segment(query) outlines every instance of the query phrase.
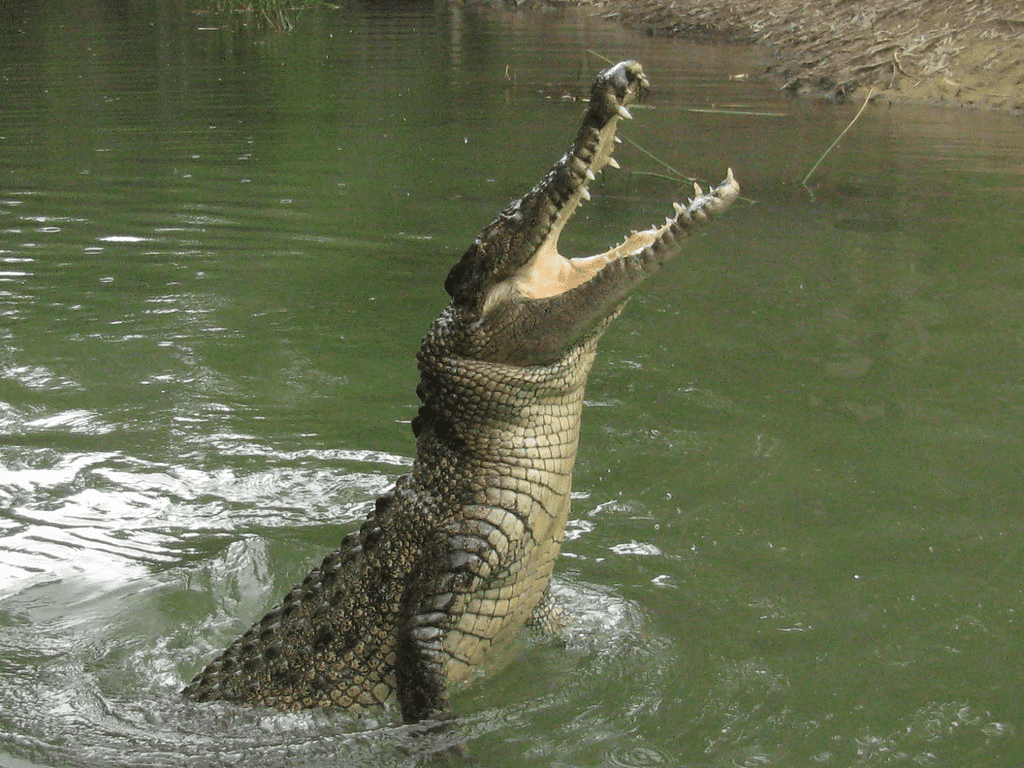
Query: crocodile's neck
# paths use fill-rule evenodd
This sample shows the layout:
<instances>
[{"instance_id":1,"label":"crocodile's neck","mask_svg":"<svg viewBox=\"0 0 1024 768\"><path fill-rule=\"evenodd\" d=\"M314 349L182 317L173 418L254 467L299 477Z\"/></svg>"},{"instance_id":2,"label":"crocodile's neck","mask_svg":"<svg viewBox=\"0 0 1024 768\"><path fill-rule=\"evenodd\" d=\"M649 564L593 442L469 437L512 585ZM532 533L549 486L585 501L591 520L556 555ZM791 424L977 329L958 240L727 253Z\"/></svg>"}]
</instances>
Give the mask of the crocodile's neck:
<instances>
[{"instance_id":1,"label":"crocodile's neck","mask_svg":"<svg viewBox=\"0 0 1024 768\"><path fill-rule=\"evenodd\" d=\"M413 486L425 493L437 494L443 508L451 510L451 535L476 541L459 541L464 550L469 543L481 562L472 564L476 571L459 622L448 632L443 644L445 671L451 683L461 680L488 655L490 648L517 632L542 600L559 553L569 512L573 469L577 453L585 387L601 332L595 332L551 363L523 366L483 361L464 355L462 322L457 309L449 308L428 332L418 357L422 380L418 391L423 401L418 424L417 458L413 470Z\"/></svg>"}]
</instances>

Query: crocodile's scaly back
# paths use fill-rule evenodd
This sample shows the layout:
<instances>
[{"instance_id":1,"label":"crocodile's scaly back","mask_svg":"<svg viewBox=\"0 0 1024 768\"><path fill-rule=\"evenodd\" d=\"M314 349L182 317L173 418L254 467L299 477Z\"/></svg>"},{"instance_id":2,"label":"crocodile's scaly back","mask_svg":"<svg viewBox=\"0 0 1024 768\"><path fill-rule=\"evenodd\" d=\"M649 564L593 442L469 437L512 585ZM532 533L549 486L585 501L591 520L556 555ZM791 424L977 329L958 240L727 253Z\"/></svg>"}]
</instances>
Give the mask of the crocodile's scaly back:
<instances>
[{"instance_id":1,"label":"crocodile's scaly back","mask_svg":"<svg viewBox=\"0 0 1024 768\"><path fill-rule=\"evenodd\" d=\"M598 75L582 125L570 149L534 189L505 208L479 236L449 274L445 286L453 300L428 331L418 356L421 408L412 426L418 443L412 472L398 479L394 491L379 499L368 520L281 602L194 679L184 693L199 702L220 699L284 709L333 705L352 709L397 702L407 722L448 713L450 686L462 682L494 647L515 636L530 618L540 618L567 519L585 385L600 335L636 286L675 250L674 246L697 224L726 208L739 193L731 172L719 187L680 206L662 226L631 234L622 244L595 256L568 260L557 252L558 235L577 206L589 197L588 184L604 165L618 166L612 158L617 121L630 118L627 106L647 82L639 64L627 60Z\"/></svg>"}]
</instances>

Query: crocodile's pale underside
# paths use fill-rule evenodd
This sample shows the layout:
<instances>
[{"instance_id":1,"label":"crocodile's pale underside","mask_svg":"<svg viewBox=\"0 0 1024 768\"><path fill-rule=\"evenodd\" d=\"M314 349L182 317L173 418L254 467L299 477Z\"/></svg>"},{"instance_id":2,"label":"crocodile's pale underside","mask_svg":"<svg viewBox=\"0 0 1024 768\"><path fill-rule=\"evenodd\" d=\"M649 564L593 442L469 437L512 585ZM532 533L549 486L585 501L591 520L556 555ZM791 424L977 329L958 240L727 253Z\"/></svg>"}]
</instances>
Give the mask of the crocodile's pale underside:
<instances>
[{"instance_id":1,"label":"crocodile's pale underside","mask_svg":"<svg viewBox=\"0 0 1024 768\"><path fill-rule=\"evenodd\" d=\"M617 125L646 80L640 64L628 60L598 74L581 127L570 149L529 193L508 205L481 233L449 274L444 285L452 300L427 333L418 356L422 407L412 425L418 444L412 472L399 478L358 531L351 534L278 605L196 676L184 693L196 701L225 700L286 710L330 705L353 709L381 705L396 699L407 722L448 714L450 687L466 679L471 669L545 610L547 590L567 519L585 385L600 335L638 284L659 267L693 228L729 206L740 191L730 172L720 186L681 205L663 225L631 235L610 251L585 258L563 258L556 249L560 232L580 202L589 198L588 185L604 166L618 167L612 156Z\"/></svg>"}]
</instances>

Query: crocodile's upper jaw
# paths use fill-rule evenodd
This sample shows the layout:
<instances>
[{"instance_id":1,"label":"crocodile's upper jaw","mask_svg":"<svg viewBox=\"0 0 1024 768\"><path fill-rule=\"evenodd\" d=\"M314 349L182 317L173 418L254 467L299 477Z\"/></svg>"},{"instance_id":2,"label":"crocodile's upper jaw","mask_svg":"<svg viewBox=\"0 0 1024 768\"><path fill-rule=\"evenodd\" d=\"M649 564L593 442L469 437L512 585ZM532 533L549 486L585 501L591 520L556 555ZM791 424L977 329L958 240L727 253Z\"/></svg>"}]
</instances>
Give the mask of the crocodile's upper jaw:
<instances>
[{"instance_id":1,"label":"crocodile's upper jaw","mask_svg":"<svg viewBox=\"0 0 1024 768\"><path fill-rule=\"evenodd\" d=\"M640 87L648 84L641 72L616 112L600 130L594 155L581 177L579 185L558 211L549 232L531 258L510 277L489 289L484 304L484 314L496 302L518 295L526 299L536 299L558 295L574 288L592 278L610 259L615 249L589 257L566 258L558 252L558 240L564 228L582 202L590 199L589 185L606 166L619 167L612 156L614 146L620 140L615 136L620 119L632 119L625 105L632 101Z\"/></svg>"},{"instance_id":2,"label":"crocodile's upper jaw","mask_svg":"<svg viewBox=\"0 0 1024 768\"><path fill-rule=\"evenodd\" d=\"M457 306L483 314L500 297L508 294L507 287L515 284L532 262L542 261L557 241L558 234L581 201L589 196L587 188L599 170L611 163L617 124L621 118L630 116L627 107L648 82L640 64L634 61L624 61L599 74L591 90L591 96L580 128L570 148L530 192L509 204L488 227L483 230L449 274L445 286Z\"/></svg>"}]
</instances>

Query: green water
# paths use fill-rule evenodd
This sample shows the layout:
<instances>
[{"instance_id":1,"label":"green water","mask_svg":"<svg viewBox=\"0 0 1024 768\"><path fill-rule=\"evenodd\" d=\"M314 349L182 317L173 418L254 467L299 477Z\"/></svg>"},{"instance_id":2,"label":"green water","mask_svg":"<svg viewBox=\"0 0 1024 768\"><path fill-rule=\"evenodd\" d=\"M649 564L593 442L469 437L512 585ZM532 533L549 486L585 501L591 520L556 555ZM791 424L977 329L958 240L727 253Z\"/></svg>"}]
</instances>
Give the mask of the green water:
<instances>
[{"instance_id":1,"label":"green water","mask_svg":"<svg viewBox=\"0 0 1024 768\"><path fill-rule=\"evenodd\" d=\"M444 303L443 275L475 235L508 200L533 186L570 140L600 54L642 60L655 87L624 134L676 169L715 181L732 165L747 197L638 296L606 337L589 388L572 520L556 587L571 619L563 643L524 641L511 658L455 696L470 756L484 766L923 766L1018 767L1024 757L1022 613L1024 345L1024 132L1018 119L970 112L871 106L804 189L799 182L858 108L785 99L757 77L766 61L758 50L650 38L580 14L481 13L434 3L350 4L301 16L292 34L257 36L219 31L174 3L20 3L0 23L0 766L414 765L421 742L389 718L317 712L289 716L180 703L179 687L339 542L411 460L418 340ZM663 216L688 189L662 177L666 169L627 143L562 242L569 253L595 252Z\"/></svg>"}]
</instances>

